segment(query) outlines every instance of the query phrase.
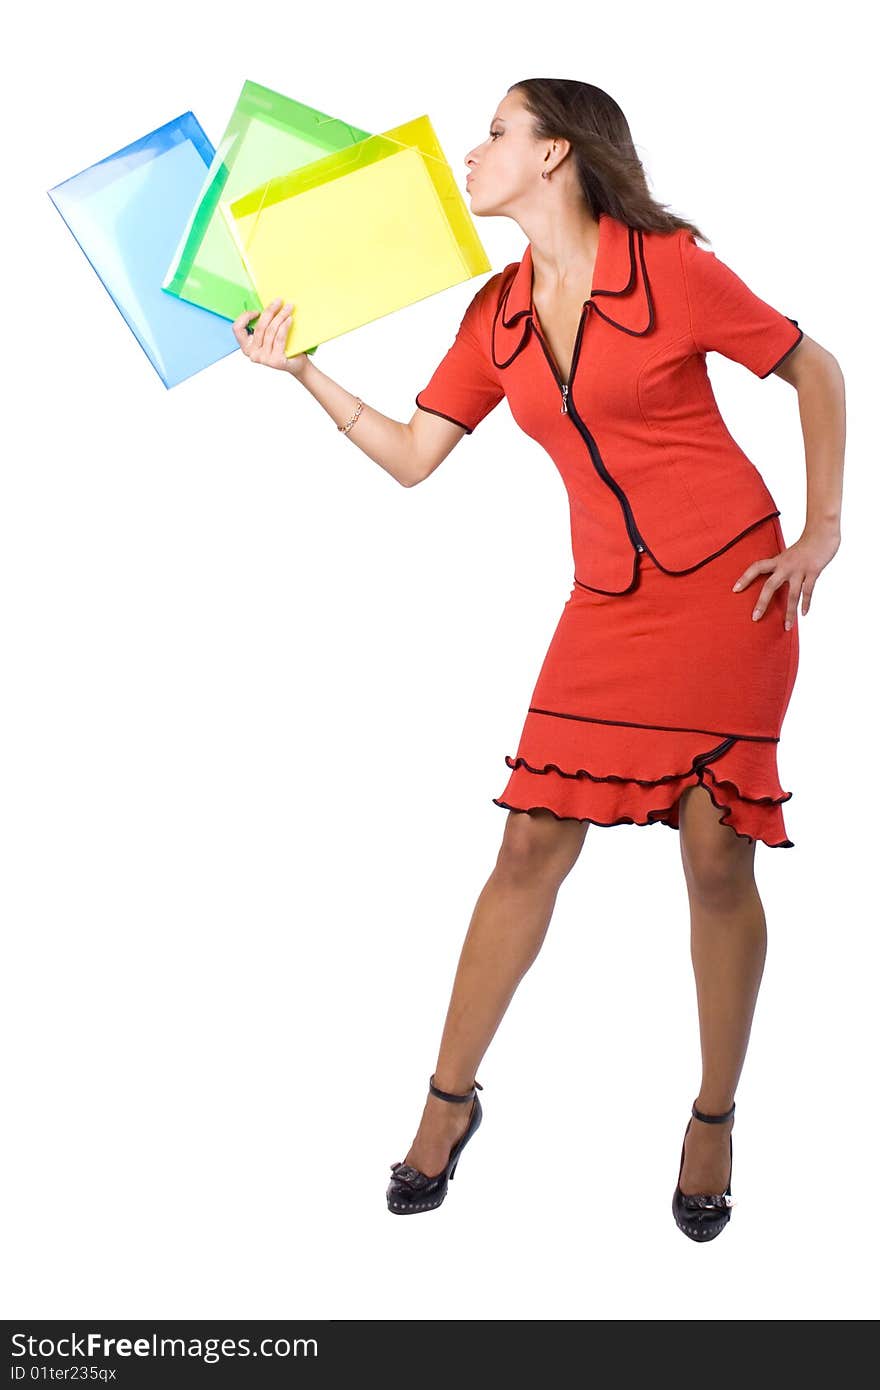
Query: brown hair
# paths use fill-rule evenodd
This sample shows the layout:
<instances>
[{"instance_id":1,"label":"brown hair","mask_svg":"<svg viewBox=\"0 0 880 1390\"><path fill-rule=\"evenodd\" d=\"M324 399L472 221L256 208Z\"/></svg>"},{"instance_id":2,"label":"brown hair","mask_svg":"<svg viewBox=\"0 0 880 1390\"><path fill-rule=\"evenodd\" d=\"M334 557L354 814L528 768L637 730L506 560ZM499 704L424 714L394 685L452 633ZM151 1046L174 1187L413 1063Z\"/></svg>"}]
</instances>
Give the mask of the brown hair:
<instances>
[{"instance_id":1,"label":"brown hair","mask_svg":"<svg viewBox=\"0 0 880 1390\"><path fill-rule=\"evenodd\" d=\"M614 99L599 87L575 80L556 78L532 78L516 82L507 91L520 93L525 107L534 118L533 133L536 140L564 138L571 143L578 179L586 204L595 219L603 211L636 229L666 231L686 228L703 241L707 240L696 225L676 215L654 199L649 191L645 171L637 153L626 117Z\"/></svg>"}]
</instances>

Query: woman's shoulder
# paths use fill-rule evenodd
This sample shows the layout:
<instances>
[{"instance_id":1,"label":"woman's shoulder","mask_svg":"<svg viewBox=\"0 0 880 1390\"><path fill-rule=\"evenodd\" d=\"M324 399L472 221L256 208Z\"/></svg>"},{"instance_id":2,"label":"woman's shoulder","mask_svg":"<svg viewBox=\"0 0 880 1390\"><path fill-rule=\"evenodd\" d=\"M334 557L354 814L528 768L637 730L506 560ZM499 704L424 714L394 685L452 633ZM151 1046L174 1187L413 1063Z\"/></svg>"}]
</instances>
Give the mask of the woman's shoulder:
<instances>
[{"instance_id":1,"label":"woman's shoulder","mask_svg":"<svg viewBox=\"0 0 880 1390\"><path fill-rule=\"evenodd\" d=\"M474 300L480 302L482 306L495 309L522 264L522 260L511 262L490 277L477 291Z\"/></svg>"},{"instance_id":2,"label":"woman's shoulder","mask_svg":"<svg viewBox=\"0 0 880 1390\"><path fill-rule=\"evenodd\" d=\"M463 325L470 330L484 343L489 343L492 327L500 303L519 267L520 262L511 262L501 270L495 273L479 287L472 297L464 316Z\"/></svg>"}]
</instances>

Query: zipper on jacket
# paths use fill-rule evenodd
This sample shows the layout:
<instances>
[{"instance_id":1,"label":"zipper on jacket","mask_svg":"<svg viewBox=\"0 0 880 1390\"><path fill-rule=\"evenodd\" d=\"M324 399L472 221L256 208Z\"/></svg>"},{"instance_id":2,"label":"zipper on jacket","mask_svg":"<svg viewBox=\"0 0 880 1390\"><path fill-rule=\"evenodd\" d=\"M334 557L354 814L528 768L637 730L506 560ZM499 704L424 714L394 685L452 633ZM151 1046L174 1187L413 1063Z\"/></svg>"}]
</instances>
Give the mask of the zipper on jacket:
<instances>
[{"instance_id":1,"label":"zipper on jacket","mask_svg":"<svg viewBox=\"0 0 880 1390\"><path fill-rule=\"evenodd\" d=\"M570 385L562 382L555 362L544 341L542 334L538 331L537 336L556 380L560 388L562 400L561 413L568 414L586 442L594 466L599 475L616 494L623 510L625 522L632 546L639 552L645 551L646 545L637 528L629 502L623 490L606 469L595 441L576 411L570 411L568 405ZM574 379L586 316L591 303L588 299L583 308L574 349L569 379Z\"/></svg>"}]
</instances>

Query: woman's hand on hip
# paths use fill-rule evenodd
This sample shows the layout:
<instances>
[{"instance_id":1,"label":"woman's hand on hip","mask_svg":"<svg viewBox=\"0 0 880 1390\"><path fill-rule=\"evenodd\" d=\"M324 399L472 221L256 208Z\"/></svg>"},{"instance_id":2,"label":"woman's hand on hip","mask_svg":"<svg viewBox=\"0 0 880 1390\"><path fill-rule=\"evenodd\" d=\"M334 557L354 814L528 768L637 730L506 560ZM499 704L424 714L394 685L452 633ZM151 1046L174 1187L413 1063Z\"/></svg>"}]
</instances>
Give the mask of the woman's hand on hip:
<instances>
[{"instance_id":1,"label":"woman's hand on hip","mask_svg":"<svg viewBox=\"0 0 880 1390\"><path fill-rule=\"evenodd\" d=\"M309 361L308 354L302 353L289 357L285 356L284 350L292 319L293 305L284 303L280 298L276 298L262 311L244 311L232 324L232 330L245 356L252 362L282 370L297 376ZM259 313L259 317L251 329L247 326Z\"/></svg>"},{"instance_id":2,"label":"woman's hand on hip","mask_svg":"<svg viewBox=\"0 0 880 1390\"><path fill-rule=\"evenodd\" d=\"M792 628L797 612L798 599L803 591L802 616L808 612L816 579L836 553L840 543L840 534L838 528L805 530L797 542L775 556L756 561L746 568L733 587L734 591L743 590L762 574L768 576L760 592L752 614L754 620L761 619L776 590L784 583L788 582L789 590L785 619L785 630Z\"/></svg>"}]
</instances>

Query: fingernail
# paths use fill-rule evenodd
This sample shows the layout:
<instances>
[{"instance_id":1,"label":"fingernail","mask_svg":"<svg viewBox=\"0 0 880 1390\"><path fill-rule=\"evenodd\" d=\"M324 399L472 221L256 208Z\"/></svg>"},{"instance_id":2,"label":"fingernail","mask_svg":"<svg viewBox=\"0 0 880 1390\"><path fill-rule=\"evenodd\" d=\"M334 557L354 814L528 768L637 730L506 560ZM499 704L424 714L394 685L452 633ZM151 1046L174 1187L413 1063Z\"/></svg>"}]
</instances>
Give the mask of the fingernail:
<instances>
[{"instance_id":1,"label":"fingernail","mask_svg":"<svg viewBox=\"0 0 880 1390\"><path fill-rule=\"evenodd\" d=\"M741 587L741 585L739 581L733 585L733 591L738 591Z\"/></svg>"},{"instance_id":2,"label":"fingernail","mask_svg":"<svg viewBox=\"0 0 880 1390\"><path fill-rule=\"evenodd\" d=\"M787 620L786 620L785 624L785 628L786 630L790 630L792 626L792 625L791 621Z\"/></svg>"},{"instance_id":3,"label":"fingernail","mask_svg":"<svg viewBox=\"0 0 880 1390\"><path fill-rule=\"evenodd\" d=\"M759 610L755 609L752 614L752 619L756 620L760 617Z\"/></svg>"}]
</instances>

